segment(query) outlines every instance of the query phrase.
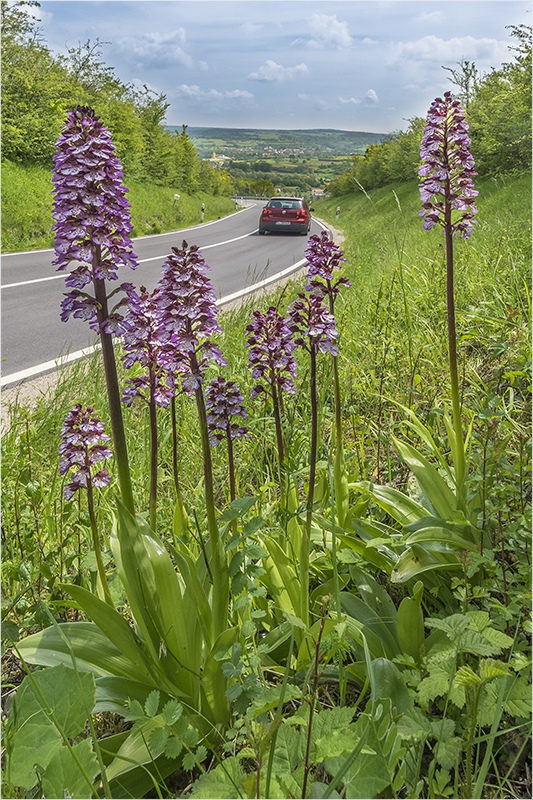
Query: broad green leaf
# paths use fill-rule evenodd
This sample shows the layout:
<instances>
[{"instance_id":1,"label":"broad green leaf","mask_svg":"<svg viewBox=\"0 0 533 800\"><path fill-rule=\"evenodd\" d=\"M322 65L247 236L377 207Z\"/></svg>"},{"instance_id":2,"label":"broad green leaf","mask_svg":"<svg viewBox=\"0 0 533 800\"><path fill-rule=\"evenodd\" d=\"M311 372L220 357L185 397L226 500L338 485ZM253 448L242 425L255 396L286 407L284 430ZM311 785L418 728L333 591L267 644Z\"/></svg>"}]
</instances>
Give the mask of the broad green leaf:
<instances>
[{"instance_id":1,"label":"broad green leaf","mask_svg":"<svg viewBox=\"0 0 533 800\"><path fill-rule=\"evenodd\" d=\"M107 768L107 776L109 781L114 780L120 775L131 770L136 766L150 762L161 754L162 750L159 752L149 745L153 731L161 727L158 719L150 719L146 724L139 728L134 730L130 734L123 742L116 753L114 758Z\"/></svg>"},{"instance_id":2,"label":"broad green leaf","mask_svg":"<svg viewBox=\"0 0 533 800\"><path fill-rule=\"evenodd\" d=\"M70 594L102 632L131 662L135 667L133 678L142 675L147 682L155 680L153 664L148 653L143 653L143 643L134 632L124 617L95 595L81 587L63 583L62 588Z\"/></svg>"},{"instance_id":3,"label":"broad green leaf","mask_svg":"<svg viewBox=\"0 0 533 800\"><path fill-rule=\"evenodd\" d=\"M283 724L279 728L277 736L273 762L273 773L277 775L291 774L295 770L299 760L299 744L302 734L294 727Z\"/></svg>"},{"instance_id":4,"label":"broad green leaf","mask_svg":"<svg viewBox=\"0 0 533 800\"><path fill-rule=\"evenodd\" d=\"M287 556L277 542L273 539L269 539L262 542L270 555L263 559L263 566L266 571L266 575L262 576L260 580L267 588L274 602L276 608L298 617L300 611L299 580L292 565Z\"/></svg>"},{"instance_id":5,"label":"broad green leaf","mask_svg":"<svg viewBox=\"0 0 533 800\"><path fill-rule=\"evenodd\" d=\"M418 664L420 662L421 654L421 649L425 640L423 615L421 607L421 603L424 587L423 583L420 581L415 585L412 597L403 598L399 606L397 614L397 628L398 638L402 652L412 656Z\"/></svg>"},{"instance_id":6,"label":"broad green leaf","mask_svg":"<svg viewBox=\"0 0 533 800\"><path fill-rule=\"evenodd\" d=\"M202 713L207 719L217 724L227 726L229 722L230 711L228 702L226 697L227 681L222 671L221 664L215 657L221 648L228 648L236 642L239 636L239 629L235 627L222 632L215 642L210 652L206 657L202 676L201 685L203 694Z\"/></svg>"},{"instance_id":7,"label":"broad green leaf","mask_svg":"<svg viewBox=\"0 0 533 800\"><path fill-rule=\"evenodd\" d=\"M12 745L7 773L12 785L29 789L34 785L36 778L34 764L46 768L54 752L61 747L61 735L72 738L79 734L83 729L87 718L94 706L95 690L94 678L90 673L76 672L71 668L61 665L32 674L37 690L28 676L24 679L15 696L8 725L8 740ZM52 710L57 727L46 709L40 694L44 699L44 703Z\"/></svg>"},{"instance_id":8,"label":"broad green leaf","mask_svg":"<svg viewBox=\"0 0 533 800\"><path fill-rule=\"evenodd\" d=\"M481 678L485 681L489 681L497 677L508 674L508 668L506 664L501 661L490 659L484 659L480 662L479 671Z\"/></svg>"},{"instance_id":9,"label":"broad green leaf","mask_svg":"<svg viewBox=\"0 0 533 800\"><path fill-rule=\"evenodd\" d=\"M454 736L445 740L439 740L433 749L438 763L445 769L451 769L457 767L458 759L460 759L460 753L462 745L462 741L460 737Z\"/></svg>"},{"instance_id":10,"label":"broad green leaf","mask_svg":"<svg viewBox=\"0 0 533 800\"><path fill-rule=\"evenodd\" d=\"M483 681L481 677L475 673L469 665L463 665L458 669L453 683L457 686L467 686L480 685Z\"/></svg>"},{"instance_id":11,"label":"broad green leaf","mask_svg":"<svg viewBox=\"0 0 533 800\"><path fill-rule=\"evenodd\" d=\"M54 752L43 775L42 782L43 796L50 798L72 797L82 799L92 797L87 780L71 752L67 747L63 746ZM90 740L85 740L73 746L74 752L88 778L92 781L99 772L99 768L96 756L92 749Z\"/></svg>"},{"instance_id":12,"label":"broad green leaf","mask_svg":"<svg viewBox=\"0 0 533 800\"><path fill-rule=\"evenodd\" d=\"M421 455L414 447L391 436L397 450L404 461L412 471L430 503L434 512L435 516L448 520L462 520L463 516L458 507L457 498L446 482L428 460Z\"/></svg>"},{"instance_id":13,"label":"broad green leaf","mask_svg":"<svg viewBox=\"0 0 533 800\"><path fill-rule=\"evenodd\" d=\"M47 628L22 640L18 646L22 655L29 663L52 667L61 664L72 666L71 650L75 657L78 669L91 672L97 677L119 676L134 679L144 684L146 677L109 639L94 623L84 622L73 622ZM68 640L69 646L65 643L58 631L58 627Z\"/></svg>"},{"instance_id":14,"label":"broad green leaf","mask_svg":"<svg viewBox=\"0 0 533 800\"><path fill-rule=\"evenodd\" d=\"M370 679L373 699L377 702L380 702L386 698L390 698L392 704L396 709L396 714L401 714L411 708L412 702L402 674L396 666L390 660L383 658L376 658L371 663Z\"/></svg>"},{"instance_id":15,"label":"broad green leaf","mask_svg":"<svg viewBox=\"0 0 533 800\"><path fill-rule=\"evenodd\" d=\"M415 521L427 515L427 509L403 493L391 487L377 486L369 482L364 481L348 485L353 488L361 492L366 492L370 493L376 504L386 511L389 515L403 526Z\"/></svg>"},{"instance_id":16,"label":"broad green leaf","mask_svg":"<svg viewBox=\"0 0 533 800\"><path fill-rule=\"evenodd\" d=\"M312 764L319 764L327 759L342 755L353 750L357 744L359 738L355 731L355 726L351 724L353 716L353 709L344 707L336 707L321 711L315 715L312 730L312 738L310 752L310 759Z\"/></svg>"},{"instance_id":17,"label":"broad green leaf","mask_svg":"<svg viewBox=\"0 0 533 800\"><path fill-rule=\"evenodd\" d=\"M341 592L340 597L342 608L349 615L364 625L364 629L368 629L381 639L383 643L385 652L388 657L393 657L399 654L399 645L396 637L393 632L395 627L395 620L396 614L394 608L394 616L384 620L375 610L367 605L363 600L348 592Z\"/></svg>"},{"instance_id":18,"label":"broad green leaf","mask_svg":"<svg viewBox=\"0 0 533 800\"><path fill-rule=\"evenodd\" d=\"M430 516L426 517L410 525L404 527L404 533L409 534L404 542L408 545L415 543L438 541L445 543L451 547L460 550L479 551L479 535L475 535L471 526L460 523L449 523L445 520Z\"/></svg>"},{"instance_id":19,"label":"broad green leaf","mask_svg":"<svg viewBox=\"0 0 533 800\"><path fill-rule=\"evenodd\" d=\"M94 709L94 713L101 713L105 711L109 711L113 713L123 714L128 700L136 700L143 707L149 694L152 690L153 686L147 684L121 677L104 677L96 679L96 699ZM163 701L168 700L168 694L162 693Z\"/></svg>"},{"instance_id":20,"label":"broad green leaf","mask_svg":"<svg viewBox=\"0 0 533 800\"><path fill-rule=\"evenodd\" d=\"M461 568L462 564L457 554L452 551L445 551L443 552L433 551L419 544L413 544L402 553L391 573L391 581L394 583L403 583L424 572L435 570L457 570Z\"/></svg>"}]
</instances>

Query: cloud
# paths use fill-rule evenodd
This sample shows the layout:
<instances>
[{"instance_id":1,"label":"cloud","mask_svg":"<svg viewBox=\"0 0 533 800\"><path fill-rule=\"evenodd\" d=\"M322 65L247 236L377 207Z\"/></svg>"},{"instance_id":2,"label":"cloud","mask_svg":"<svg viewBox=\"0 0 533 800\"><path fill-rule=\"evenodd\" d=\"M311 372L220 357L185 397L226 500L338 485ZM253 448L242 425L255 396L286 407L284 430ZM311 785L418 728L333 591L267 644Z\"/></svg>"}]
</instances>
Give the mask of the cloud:
<instances>
[{"instance_id":1,"label":"cloud","mask_svg":"<svg viewBox=\"0 0 533 800\"><path fill-rule=\"evenodd\" d=\"M273 81L282 82L299 76L300 77L308 72L307 66L303 63L293 67L283 67L272 60L268 60L261 66L257 72L253 72L248 75L249 79L260 81Z\"/></svg>"},{"instance_id":2,"label":"cloud","mask_svg":"<svg viewBox=\"0 0 533 800\"><path fill-rule=\"evenodd\" d=\"M199 68L203 71L208 71L209 67L208 64L204 61L199 61Z\"/></svg>"},{"instance_id":3,"label":"cloud","mask_svg":"<svg viewBox=\"0 0 533 800\"><path fill-rule=\"evenodd\" d=\"M379 99L375 90L371 89L369 89L366 94L365 97L365 102L368 104L375 104L379 103Z\"/></svg>"},{"instance_id":4,"label":"cloud","mask_svg":"<svg viewBox=\"0 0 533 800\"><path fill-rule=\"evenodd\" d=\"M134 60L138 66L162 68L170 67L176 64L180 64L188 68L193 68L193 58L179 45L185 42L185 32L182 27L164 34L156 32L148 32L138 37L124 37L116 42L116 49Z\"/></svg>"},{"instance_id":5,"label":"cloud","mask_svg":"<svg viewBox=\"0 0 533 800\"><path fill-rule=\"evenodd\" d=\"M331 47L338 49L342 49L350 47L353 41L351 36L348 31L348 23L338 21L336 15L330 16L318 13L313 13L309 20L309 25L315 37L307 42L309 45L318 48Z\"/></svg>"},{"instance_id":6,"label":"cloud","mask_svg":"<svg viewBox=\"0 0 533 800\"><path fill-rule=\"evenodd\" d=\"M508 55L508 48L506 43L495 39L483 38L477 39L471 36L457 37L447 40L431 35L412 42L400 42L391 46L384 63L389 66L399 61L433 61L442 64L459 61L467 55L469 60L487 60L493 63L501 63Z\"/></svg>"},{"instance_id":7,"label":"cloud","mask_svg":"<svg viewBox=\"0 0 533 800\"><path fill-rule=\"evenodd\" d=\"M357 99L353 97L348 98L344 98L341 96L338 97L339 102L344 105L348 104L361 105L359 104L370 105L374 105L379 103L379 99L375 90L369 89L363 99Z\"/></svg>"},{"instance_id":8,"label":"cloud","mask_svg":"<svg viewBox=\"0 0 533 800\"><path fill-rule=\"evenodd\" d=\"M230 91L220 92L216 89L204 90L197 85L191 85L181 84L176 91L176 96L186 97L193 100L213 102L215 103L233 100L244 102L248 102L254 98L253 94L247 91L238 89Z\"/></svg>"}]
</instances>

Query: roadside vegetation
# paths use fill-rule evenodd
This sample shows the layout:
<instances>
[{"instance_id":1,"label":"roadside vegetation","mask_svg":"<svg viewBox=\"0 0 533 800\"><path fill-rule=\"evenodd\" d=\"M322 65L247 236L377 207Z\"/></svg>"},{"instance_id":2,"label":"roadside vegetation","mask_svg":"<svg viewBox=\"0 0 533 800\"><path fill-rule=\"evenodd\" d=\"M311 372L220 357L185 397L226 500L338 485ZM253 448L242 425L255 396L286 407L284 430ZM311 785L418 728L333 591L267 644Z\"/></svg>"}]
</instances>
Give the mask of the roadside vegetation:
<instances>
[{"instance_id":1,"label":"roadside vegetation","mask_svg":"<svg viewBox=\"0 0 533 800\"><path fill-rule=\"evenodd\" d=\"M438 219L438 187L449 211L453 191L438 174L422 211L418 182L403 179L370 188L356 179L350 190L316 203L316 213L345 234L341 252L326 235L308 240L308 274L219 313L195 242L170 252L161 282L151 296L123 284L126 303L105 311L116 292L108 288L110 262L131 262L120 167L110 157L109 143L90 107L69 112L56 170L58 255L67 264L88 241L92 254L69 279L62 313L78 313L98 324L101 352L58 371L58 382L31 405L21 395L4 404L2 444L2 797L381 798L531 798L531 173L520 161L473 178L466 158L453 180L462 199L453 215ZM76 191L80 119L92 151L106 164L113 231L102 258L98 179ZM147 207L153 179L124 178L137 205L135 225L151 224L159 212ZM15 158L6 174L43 197L47 164L15 166ZM48 232L38 219L24 228L25 241L36 242ZM460 120L462 142L469 146L460 111L447 98L447 113ZM443 143L442 120L436 126L439 152L456 145ZM437 157L425 142L422 147L426 166ZM121 326L122 339L111 339L110 324ZM163 205L174 190L161 184Z\"/></svg>"}]
</instances>

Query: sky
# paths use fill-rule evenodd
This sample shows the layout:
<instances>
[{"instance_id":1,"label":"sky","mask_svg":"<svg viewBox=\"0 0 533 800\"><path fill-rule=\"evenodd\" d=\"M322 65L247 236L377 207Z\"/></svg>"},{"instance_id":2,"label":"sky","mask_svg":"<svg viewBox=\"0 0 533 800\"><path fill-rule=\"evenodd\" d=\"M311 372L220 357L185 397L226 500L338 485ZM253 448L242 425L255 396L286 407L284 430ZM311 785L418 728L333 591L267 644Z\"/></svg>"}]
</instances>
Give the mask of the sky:
<instances>
[{"instance_id":1,"label":"sky","mask_svg":"<svg viewBox=\"0 0 533 800\"><path fill-rule=\"evenodd\" d=\"M531 3L523 0L281 0L41 0L39 8L32 12L41 19L42 36L52 51L65 54L67 48L100 40L103 58L122 82L166 94L168 104L167 125L284 129L328 128L383 133L406 129L412 116L424 117L433 99L453 87L443 66L456 69L461 60L473 61L482 74L514 58L507 45L514 43L507 25L532 24Z\"/></svg>"}]
</instances>

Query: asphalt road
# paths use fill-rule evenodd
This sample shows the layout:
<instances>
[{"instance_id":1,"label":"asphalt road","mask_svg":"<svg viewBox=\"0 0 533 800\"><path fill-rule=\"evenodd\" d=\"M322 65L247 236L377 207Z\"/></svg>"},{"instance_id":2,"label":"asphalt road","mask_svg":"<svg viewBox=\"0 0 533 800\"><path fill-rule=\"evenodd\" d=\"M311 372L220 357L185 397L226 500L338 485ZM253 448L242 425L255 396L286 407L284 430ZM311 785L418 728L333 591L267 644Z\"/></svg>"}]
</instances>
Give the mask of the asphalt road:
<instances>
[{"instance_id":1,"label":"asphalt road","mask_svg":"<svg viewBox=\"0 0 533 800\"><path fill-rule=\"evenodd\" d=\"M55 360L67 357L74 358L82 349L95 347L95 336L86 322L71 318L66 324L60 321L60 303L63 297L65 273L57 273L51 263L55 257L52 249L2 255L2 316L1 320L2 386L11 385L53 369ZM258 235L257 226L261 202L220 220L169 233L134 239L134 249L140 264L134 272L125 268L119 273L120 281L129 281L137 287L144 285L151 291L161 277L161 269L172 247L181 245L182 240L199 246L205 261L211 268L209 274L221 306L241 295L247 290L281 273L288 274L299 267L305 253L307 238L289 233ZM320 223L313 221L310 233L318 233L321 229Z\"/></svg>"}]
</instances>

